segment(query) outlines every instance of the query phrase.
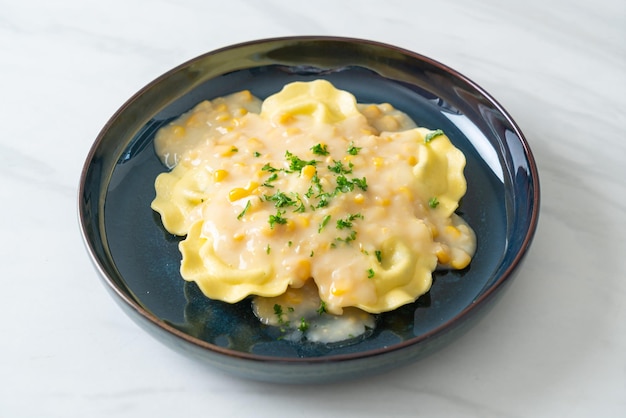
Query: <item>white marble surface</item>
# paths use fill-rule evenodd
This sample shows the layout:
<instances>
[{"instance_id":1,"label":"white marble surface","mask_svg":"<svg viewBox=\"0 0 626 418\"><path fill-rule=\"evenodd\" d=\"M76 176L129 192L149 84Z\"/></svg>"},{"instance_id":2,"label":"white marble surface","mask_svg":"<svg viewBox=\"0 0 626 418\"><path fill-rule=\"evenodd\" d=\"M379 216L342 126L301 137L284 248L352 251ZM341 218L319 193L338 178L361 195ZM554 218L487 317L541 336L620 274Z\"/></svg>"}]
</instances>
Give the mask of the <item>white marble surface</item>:
<instances>
[{"instance_id":1,"label":"white marble surface","mask_svg":"<svg viewBox=\"0 0 626 418\"><path fill-rule=\"evenodd\" d=\"M315 2L231 0L219 3L199 0L21 1L0 0L0 112L2 123L0 138L1 232L0 417L140 417L157 416L262 417L407 417L422 416L517 417L626 417L626 141L626 3L622 0L587 0L341 1L319 0ZM470 77L497 98L518 122L534 151L542 181L542 211L538 232L522 272L499 304L478 326L451 346L412 366L359 382L337 385L283 387L241 380L198 365L156 342L129 320L105 291L83 248L77 224L77 186L83 161L101 127L122 103L145 84L176 65L205 52L237 42L267 37L310 34L352 36L395 44L442 61Z\"/></svg>"}]
</instances>

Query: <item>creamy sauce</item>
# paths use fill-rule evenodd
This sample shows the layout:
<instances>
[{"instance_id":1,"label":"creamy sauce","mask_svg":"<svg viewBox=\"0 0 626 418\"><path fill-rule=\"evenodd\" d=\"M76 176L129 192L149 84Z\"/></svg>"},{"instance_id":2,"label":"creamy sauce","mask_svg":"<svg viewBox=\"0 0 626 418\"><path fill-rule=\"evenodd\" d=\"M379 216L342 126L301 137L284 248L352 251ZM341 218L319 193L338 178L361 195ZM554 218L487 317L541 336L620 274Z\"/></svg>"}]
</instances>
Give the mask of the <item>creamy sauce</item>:
<instances>
[{"instance_id":1,"label":"creamy sauce","mask_svg":"<svg viewBox=\"0 0 626 418\"><path fill-rule=\"evenodd\" d=\"M206 296L233 303L255 294L254 309L261 322L279 327L278 318L291 325L305 321L307 340L330 342L357 336L373 326L373 317L365 313L385 312L411 302L429 290L435 268L461 269L468 265L475 250L475 233L454 211L467 186L463 174L465 159L442 132L417 127L406 115L387 104L357 104L352 94L335 89L330 83L320 80L308 83L292 83L262 103L247 91L202 103L159 131L155 140L155 151L172 171L159 175L155 183L157 195L151 207L160 213L167 231L187 238L179 244L183 257L180 274L187 280L195 281ZM306 301L296 305L284 302L288 298ZM325 315L316 314L322 300L325 307ZM274 310L275 305L285 306L280 317Z\"/></svg>"}]
</instances>

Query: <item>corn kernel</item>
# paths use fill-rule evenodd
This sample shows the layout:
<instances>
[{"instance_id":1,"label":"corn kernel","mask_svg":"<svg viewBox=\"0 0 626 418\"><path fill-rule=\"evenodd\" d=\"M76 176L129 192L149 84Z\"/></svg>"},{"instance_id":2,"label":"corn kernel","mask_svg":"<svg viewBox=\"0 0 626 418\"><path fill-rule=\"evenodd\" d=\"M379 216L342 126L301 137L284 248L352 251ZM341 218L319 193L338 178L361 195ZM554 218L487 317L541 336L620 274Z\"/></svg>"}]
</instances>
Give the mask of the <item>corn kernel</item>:
<instances>
[{"instance_id":1,"label":"corn kernel","mask_svg":"<svg viewBox=\"0 0 626 418\"><path fill-rule=\"evenodd\" d=\"M283 124L287 124L294 121L294 118L290 113L286 112L279 115L278 120L279 123Z\"/></svg>"},{"instance_id":2,"label":"corn kernel","mask_svg":"<svg viewBox=\"0 0 626 418\"><path fill-rule=\"evenodd\" d=\"M311 275L311 265L309 260L304 259L300 260L299 260L294 270L294 272L297 278L302 279L307 279L312 276Z\"/></svg>"},{"instance_id":3,"label":"corn kernel","mask_svg":"<svg viewBox=\"0 0 626 418\"><path fill-rule=\"evenodd\" d=\"M446 226L445 231L446 234L451 236L454 238L460 238L461 236L461 234L459 230L455 227L451 225L447 225L449 226Z\"/></svg>"},{"instance_id":4,"label":"corn kernel","mask_svg":"<svg viewBox=\"0 0 626 418\"><path fill-rule=\"evenodd\" d=\"M238 93L241 99L246 101L250 101L254 98L249 90L244 90Z\"/></svg>"},{"instance_id":5,"label":"corn kernel","mask_svg":"<svg viewBox=\"0 0 626 418\"><path fill-rule=\"evenodd\" d=\"M413 194L412 193L406 186L399 187L397 193L401 193L406 195L408 199L412 199L413 198Z\"/></svg>"},{"instance_id":6,"label":"corn kernel","mask_svg":"<svg viewBox=\"0 0 626 418\"><path fill-rule=\"evenodd\" d=\"M381 167L384 163L384 159L381 157L374 157L373 159L373 163L376 168Z\"/></svg>"},{"instance_id":7,"label":"corn kernel","mask_svg":"<svg viewBox=\"0 0 626 418\"><path fill-rule=\"evenodd\" d=\"M448 264L450 261L450 255L448 250L442 246L434 253L437 257L439 263L442 264Z\"/></svg>"},{"instance_id":8,"label":"corn kernel","mask_svg":"<svg viewBox=\"0 0 626 418\"><path fill-rule=\"evenodd\" d=\"M462 269L466 267L470 263L471 259L469 255L464 251L460 250L458 250L454 252L454 257L450 264L452 268L457 269Z\"/></svg>"},{"instance_id":9,"label":"corn kernel","mask_svg":"<svg viewBox=\"0 0 626 418\"><path fill-rule=\"evenodd\" d=\"M417 164L417 158L413 155L409 155L409 157L407 159L408 164L412 165L413 166Z\"/></svg>"},{"instance_id":10,"label":"corn kernel","mask_svg":"<svg viewBox=\"0 0 626 418\"><path fill-rule=\"evenodd\" d=\"M377 106L373 104L368 106L362 112L368 117L372 118L380 116L382 113L378 106Z\"/></svg>"},{"instance_id":11,"label":"corn kernel","mask_svg":"<svg viewBox=\"0 0 626 418\"><path fill-rule=\"evenodd\" d=\"M227 113L219 113L215 118L215 120L219 122L223 122L228 120L232 117Z\"/></svg>"},{"instance_id":12,"label":"corn kernel","mask_svg":"<svg viewBox=\"0 0 626 418\"><path fill-rule=\"evenodd\" d=\"M245 233L241 232L237 232L233 234L233 239L236 241L241 241L245 237Z\"/></svg>"},{"instance_id":13,"label":"corn kernel","mask_svg":"<svg viewBox=\"0 0 626 418\"><path fill-rule=\"evenodd\" d=\"M172 131L175 136L180 138L181 137L185 134L185 128L179 125L177 125L173 127Z\"/></svg>"},{"instance_id":14,"label":"corn kernel","mask_svg":"<svg viewBox=\"0 0 626 418\"><path fill-rule=\"evenodd\" d=\"M231 202L238 200L245 197L249 196L250 192L247 190L243 188L239 187L235 188L234 188L229 191L229 195L228 197Z\"/></svg>"},{"instance_id":15,"label":"corn kernel","mask_svg":"<svg viewBox=\"0 0 626 418\"><path fill-rule=\"evenodd\" d=\"M364 202L364 195L360 193L359 193L354 196L354 201L355 203L360 204Z\"/></svg>"},{"instance_id":16,"label":"corn kernel","mask_svg":"<svg viewBox=\"0 0 626 418\"><path fill-rule=\"evenodd\" d=\"M312 179L316 172L316 170L315 166L311 165L305 165L301 170L301 177L308 179Z\"/></svg>"},{"instance_id":17,"label":"corn kernel","mask_svg":"<svg viewBox=\"0 0 626 418\"><path fill-rule=\"evenodd\" d=\"M202 114L199 112L195 112L191 115L190 115L185 124L189 127L194 127L201 126L202 124L201 117L202 119Z\"/></svg>"},{"instance_id":18,"label":"corn kernel","mask_svg":"<svg viewBox=\"0 0 626 418\"><path fill-rule=\"evenodd\" d=\"M238 152L238 151L237 147L233 146L224 147L222 146L223 151L220 154L220 156L227 157L229 157L233 155Z\"/></svg>"},{"instance_id":19,"label":"corn kernel","mask_svg":"<svg viewBox=\"0 0 626 418\"><path fill-rule=\"evenodd\" d=\"M390 202L391 201L387 198L382 198L378 196L375 199L377 204L381 205L382 206L389 206Z\"/></svg>"},{"instance_id":20,"label":"corn kernel","mask_svg":"<svg viewBox=\"0 0 626 418\"><path fill-rule=\"evenodd\" d=\"M439 235L439 231L437 227L434 225L430 224L429 227L431 231L432 237L435 238Z\"/></svg>"},{"instance_id":21,"label":"corn kernel","mask_svg":"<svg viewBox=\"0 0 626 418\"><path fill-rule=\"evenodd\" d=\"M219 112L224 112L228 110L227 105L225 103L221 103L214 109Z\"/></svg>"},{"instance_id":22,"label":"corn kernel","mask_svg":"<svg viewBox=\"0 0 626 418\"><path fill-rule=\"evenodd\" d=\"M346 293L346 291L347 290L338 288L333 285L332 284L330 291L332 295L336 296L340 296Z\"/></svg>"},{"instance_id":23,"label":"corn kernel","mask_svg":"<svg viewBox=\"0 0 626 418\"><path fill-rule=\"evenodd\" d=\"M297 218L300 225L301 226L305 228L309 226L310 224L310 217L307 215L299 215Z\"/></svg>"},{"instance_id":24,"label":"corn kernel","mask_svg":"<svg viewBox=\"0 0 626 418\"><path fill-rule=\"evenodd\" d=\"M220 182L225 179L228 174L227 170L219 169L213 172L213 178L215 182Z\"/></svg>"}]
</instances>

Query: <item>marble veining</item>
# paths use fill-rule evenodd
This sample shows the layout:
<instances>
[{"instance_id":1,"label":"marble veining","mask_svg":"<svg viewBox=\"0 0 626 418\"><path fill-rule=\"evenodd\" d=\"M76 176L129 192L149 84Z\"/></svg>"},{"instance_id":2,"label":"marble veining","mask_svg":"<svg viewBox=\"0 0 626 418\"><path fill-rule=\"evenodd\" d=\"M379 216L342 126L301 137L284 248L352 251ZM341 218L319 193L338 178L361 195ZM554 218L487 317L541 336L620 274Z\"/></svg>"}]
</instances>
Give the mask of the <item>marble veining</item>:
<instances>
[{"instance_id":1,"label":"marble veining","mask_svg":"<svg viewBox=\"0 0 626 418\"><path fill-rule=\"evenodd\" d=\"M370 417L459 416L479 417L626 416L626 187L626 142L623 137L626 114L626 3L620 0L538 1L330 1L302 2L234 0L219 5L199 0L24 1L0 1L0 113L2 117L0 181L4 198L0 209L2 302L0 306L0 416L5 417L124 417L205 415L275 417L287 413L300 417ZM490 315L454 344L413 365L359 382L313 386L280 386L240 380L181 357L150 338L124 315L104 289L91 265L78 232L76 209L77 188L82 164L98 132L119 106L147 83L187 59L229 44L267 37L311 34L359 37L390 43L435 58L468 76L495 97L520 125L535 155L541 176L542 210L537 234L519 277Z\"/></svg>"}]
</instances>

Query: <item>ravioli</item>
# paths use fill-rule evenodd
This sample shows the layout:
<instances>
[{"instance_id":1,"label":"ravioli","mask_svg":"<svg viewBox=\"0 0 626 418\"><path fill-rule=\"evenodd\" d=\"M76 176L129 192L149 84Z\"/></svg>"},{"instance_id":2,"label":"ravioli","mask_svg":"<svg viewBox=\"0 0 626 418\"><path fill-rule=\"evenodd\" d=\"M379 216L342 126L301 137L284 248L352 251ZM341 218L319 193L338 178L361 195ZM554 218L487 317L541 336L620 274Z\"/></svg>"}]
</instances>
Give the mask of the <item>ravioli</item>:
<instances>
[{"instance_id":1,"label":"ravioli","mask_svg":"<svg viewBox=\"0 0 626 418\"><path fill-rule=\"evenodd\" d=\"M180 243L182 278L195 282L207 297L233 303L253 295L260 306L259 298L276 298L305 287L316 289L324 314L341 315L345 309L358 309L371 314L390 311L415 300L429 290L436 268L463 269L471 262L476 244L472 228L455 212L466 190L465 157L442 131L418 127L407 115L388 104L361 104L352 95L323 80L288 83L281 91L262 101L245 91L201 103L158 131L154 149L170 171L160 174L155 181L156 196L151 207L160 214L166 231L186 238Z\"/></svg>"}]
</instances>

